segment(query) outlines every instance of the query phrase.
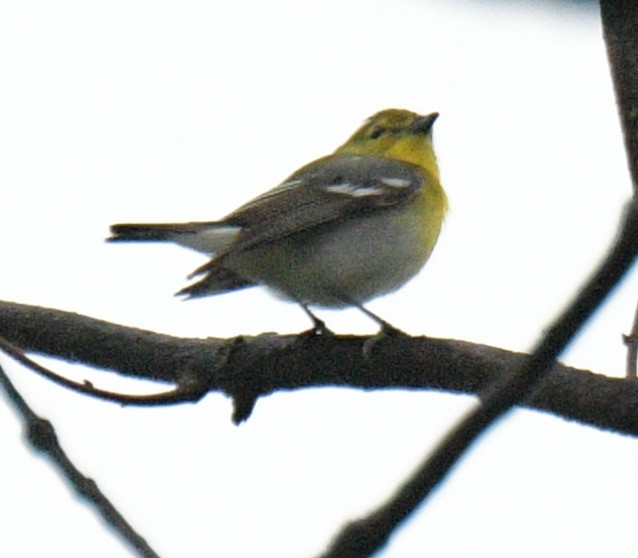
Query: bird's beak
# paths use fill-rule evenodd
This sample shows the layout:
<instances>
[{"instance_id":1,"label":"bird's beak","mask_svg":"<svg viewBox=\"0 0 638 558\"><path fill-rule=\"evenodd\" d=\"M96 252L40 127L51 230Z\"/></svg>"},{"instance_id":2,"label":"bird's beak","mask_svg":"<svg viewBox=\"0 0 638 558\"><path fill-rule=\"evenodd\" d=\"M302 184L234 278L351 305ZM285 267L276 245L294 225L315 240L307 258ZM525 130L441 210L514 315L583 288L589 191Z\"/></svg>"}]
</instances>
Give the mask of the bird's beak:
<instances>
[{"instance_id":1,"label":"bird's beak","mask_svg":"<svg viewBox=\"0 0 638 558\"><path fill-rule=\"evenodd\" d=\"M418 133L426 134L430 133L434 123L438 117L440 113L435 112L430 114L422 116L418 116L413 122L410 127L413 130Z\"/></svg>"}]
</instances>

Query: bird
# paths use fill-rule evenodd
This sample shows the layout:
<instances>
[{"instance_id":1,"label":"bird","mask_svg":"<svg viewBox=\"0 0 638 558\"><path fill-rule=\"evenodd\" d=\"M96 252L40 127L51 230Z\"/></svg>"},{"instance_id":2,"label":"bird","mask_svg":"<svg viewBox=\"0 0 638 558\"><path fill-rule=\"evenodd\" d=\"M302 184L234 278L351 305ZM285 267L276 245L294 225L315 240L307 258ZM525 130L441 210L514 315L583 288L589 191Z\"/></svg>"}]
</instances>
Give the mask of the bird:
<instances>
[{"instance_id":1,"label":"bird","mask_svg":"<svg viewBox=\"0 0 638 558\"><path fill-rule=\"evenodd\" d=\"M299 304L313 322L312 333L332 333L310 308L315 307L335 308L356 307L380 326L380 334L401 331L364 307L369 300L396 290L418 273L427 261L438 239L448 205L446 194L441 184L432 138L432 128L439 115L435 112L425 115L402 109L385 109L368 118L347 141L333 152L302 167L277 186L254 198L226 216L216 221L151 224L113 224L109 242L169 242L207 254L211 259L188 276L197 280L175 294L191 298L220 294L255 286L264 286L278 297Z\"/></svg>"}]
</instances>

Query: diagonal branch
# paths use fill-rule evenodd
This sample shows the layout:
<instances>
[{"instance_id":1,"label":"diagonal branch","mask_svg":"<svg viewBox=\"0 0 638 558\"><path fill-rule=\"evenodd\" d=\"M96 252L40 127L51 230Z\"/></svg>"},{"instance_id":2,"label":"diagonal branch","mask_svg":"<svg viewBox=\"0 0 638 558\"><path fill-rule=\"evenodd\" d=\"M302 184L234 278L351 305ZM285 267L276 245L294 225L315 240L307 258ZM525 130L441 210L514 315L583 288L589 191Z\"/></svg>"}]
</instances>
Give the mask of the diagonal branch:
<instances>
[{"instance_id":1,"label":"diagonal branch","mask_svg":"<svg viewBox=\"0 0 638 558\"><path fill-rule=\"evenodd\" d=\"M332 558L349 556L362 558L374 554L384 546L400 524L428 498L455 466L464 452L477 442L481 435L510 409L529 394L543 380L551 373L552 364L621 279L633 263L638 252L638 199L633 199L628 205L616 241L602 263L564 311L541 337L533 352L512 375L497 379L478 407L464 418L448 433L434 450L388 500L363 519L351 522L336 536L323 558Z\"/></svg>"},{"instance_id":2,"label":"diagonal branch","mask_svg":"<svg viewBox=\"0 0 638 558\"><path fill-rule=\"evenodd\" d=\"M157 554L146 541L128 522L100 489L95 481L83 475L77 468L63 449L52 424L35 413L13 385L0 365L0 386L4 391L16 412L20 415L25 425L26 438L34 449L45 454L52 463L56 465L75 492L94 506L104 521L125 541L134 549L139 556L147 558L159 558Z\"/></svg>"}]
</instances>

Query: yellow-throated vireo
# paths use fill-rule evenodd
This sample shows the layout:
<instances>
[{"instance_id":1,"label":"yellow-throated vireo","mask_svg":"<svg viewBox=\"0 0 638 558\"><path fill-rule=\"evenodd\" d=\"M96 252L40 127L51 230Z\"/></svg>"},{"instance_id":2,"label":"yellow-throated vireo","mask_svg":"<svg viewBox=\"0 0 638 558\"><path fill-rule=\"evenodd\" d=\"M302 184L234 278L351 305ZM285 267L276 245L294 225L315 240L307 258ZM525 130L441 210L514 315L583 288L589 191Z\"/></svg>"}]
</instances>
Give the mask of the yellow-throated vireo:
<instances>
[{"instance_id":1,"label":"yellow-throated vireo","mask_svg":"<svg viewBox=\"0 0 638 558\"><path fill-rule=\"evenodd\" d=\"M309 306L332 307L355 306L379 323L383 332L395 329L364 307L364 302L397 289L418 273L429 257L438 238L447 205L446 196L439 181L439 174L432 142L432 127L439 113L422 116L406 110L388 109L373 115L336 151L299 169L280 185L255 198L218 221L169 224L118 224L111 227L111 241L167 241L211 255L212 259L190 275L201 279L177 293L191 297L213 295L257 285L264 285L281 297L299 303L313 321L315 332L326 331L324 324L310 311Z\"/></svg>"}]
</instances>

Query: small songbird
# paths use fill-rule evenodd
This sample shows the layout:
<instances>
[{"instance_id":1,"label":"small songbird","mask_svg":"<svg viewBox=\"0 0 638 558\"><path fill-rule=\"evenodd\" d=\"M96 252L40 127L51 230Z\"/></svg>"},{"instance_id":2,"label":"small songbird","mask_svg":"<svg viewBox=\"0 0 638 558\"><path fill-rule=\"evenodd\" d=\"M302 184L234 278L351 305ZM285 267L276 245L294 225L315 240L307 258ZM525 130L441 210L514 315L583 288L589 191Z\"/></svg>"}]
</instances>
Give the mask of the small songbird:
<instances>
[{"instance_id":1,"label":"small songbird","mask_svg":"<svg viewBox=\"0 0 638 558\"><path fill-rule=\"evenodd\" d=\"M305 165L278 186L253 199L218 221L165 224L117 224L112 226L109 241L158 241L171 242L213 256L189 276L201 278L177 293L191 297L214 295L257 285L265 286L280 297L299 303L313 321L315 333L328 330L308 307L357 307L380 325L383 333L397 330L365 308L362 303L400 287L421 270L436 244L447 208L447 199L439 180L439 173L432 142L432 127L439 113L422 116L406 110L386 109L372 116L334 153Z\"/></svg>"}]
</instances>

